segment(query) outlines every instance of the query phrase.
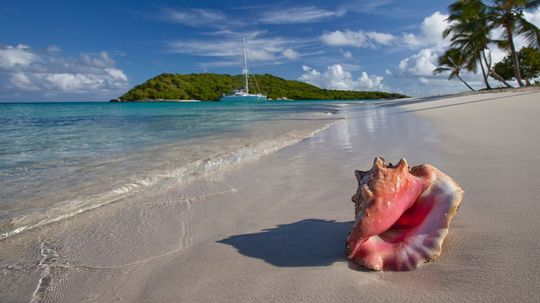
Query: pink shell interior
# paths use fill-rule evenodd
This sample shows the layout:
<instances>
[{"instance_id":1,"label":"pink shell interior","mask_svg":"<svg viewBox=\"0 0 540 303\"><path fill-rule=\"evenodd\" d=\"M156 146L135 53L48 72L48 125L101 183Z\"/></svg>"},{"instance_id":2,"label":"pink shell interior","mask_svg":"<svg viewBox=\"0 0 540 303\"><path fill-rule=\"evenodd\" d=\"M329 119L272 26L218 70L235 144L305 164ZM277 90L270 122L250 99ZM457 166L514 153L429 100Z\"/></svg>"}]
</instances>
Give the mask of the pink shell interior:
<instances>
[{"instance_id":1,"label":"pink shell interior","mask_svg":"<svg viewBox=\"0 0 540 303\"><path fill-rule=\"evenodd\" d=\"M372 169L366 172L355 171L359 184L358 190L354 197L356 221L347 239L347 257L353 261L370 269L377 270L410 270L439 256L442 251L442 243L448 232L448 227L462 200L463 191L459 185L449 177L434 167L426 164L414 167L410 171L407 162L403 159L395 166L385 164L383 158L376 158Z\"/></svg>"}]
</instances>

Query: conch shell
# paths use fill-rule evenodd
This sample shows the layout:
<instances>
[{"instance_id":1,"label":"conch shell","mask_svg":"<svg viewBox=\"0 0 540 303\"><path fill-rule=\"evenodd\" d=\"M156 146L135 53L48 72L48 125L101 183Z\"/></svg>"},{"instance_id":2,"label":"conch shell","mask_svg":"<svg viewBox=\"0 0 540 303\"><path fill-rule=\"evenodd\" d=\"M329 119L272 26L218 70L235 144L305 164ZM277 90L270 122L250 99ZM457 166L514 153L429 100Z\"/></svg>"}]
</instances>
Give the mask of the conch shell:
<instances>
[{"instance_id":1,"label":"conch shell","mask_svg":"<svg viewBox=\"0 0 540 303\"><path fill-rule=\"evenodd\" d=\"M460 205L464 192L456 182L433 166L425 164L409 168L405 159L401 159L397 165L386 164L383 158L377 157L372 168L368 171L354 171L359 184L357 192L351 199L355 204L355 222L347 238L346 249L347 257L354 262L373 270L386 270L403 271L415 269L422 264L436 258L441 254L443 241L447 234L450 222Z\"/></svg>"}]
</instances>

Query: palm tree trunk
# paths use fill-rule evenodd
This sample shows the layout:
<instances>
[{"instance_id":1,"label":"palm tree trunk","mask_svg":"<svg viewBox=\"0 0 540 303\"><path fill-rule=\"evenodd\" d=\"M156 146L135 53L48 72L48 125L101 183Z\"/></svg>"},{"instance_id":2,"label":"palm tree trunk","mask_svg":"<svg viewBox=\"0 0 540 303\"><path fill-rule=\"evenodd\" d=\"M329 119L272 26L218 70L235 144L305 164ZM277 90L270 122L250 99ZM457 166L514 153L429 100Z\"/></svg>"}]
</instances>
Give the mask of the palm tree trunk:
<instances>
[{"instance_id":1,"label":"palm tree trunk","mask_svg":"<svg viewBox=\"0 0 540 303\"><path fill-rule=\"evenodd\" d=\"M491 88L491 87L488 81L488 75L487 75L483 65L482 60L479 61L482 71L482 73L486 87L486 89L490 90Z\"/></svg>"},{"instance_id":2,"label":"palm tree trunk","mask_svg":"<svg viewBox=\"0 0 540 303\"><path fill-rule=\"evenodd\" d=\"M499 75L493 70L492 69L489 71L489 75L495 79L503 83L506 87L511 88L515 88L506 81Z\"/></svg>"},{"instance_id":3,"label":"palm tree trunk","mask_svg":"<svg viewBox=\"0 0 540 303\"><path fill-rule=\"evenodd\" d=\"M515 46L513 42L513 34L511 28L507 26L506 29L508 37L508 41L511 49L511 57L513 62L514 74L517 81L520 87L524 87L521 77L519 63L516 50L515 51Z\"/></svg>"},{"instance_id":4,"label":"palm tree trunk","mask_svg":"<svg viewBox=\"0 0 540 303\"><path fill-rule=\"evenodd\" d=\"M485 54L485 50L482 51L483 58L488 70L487 74L496 80L497 80L501 82L506 86L509 88L513 88L513 86L511 85L506 81L491 68L491 65L490 61L489 63Z\"/></svg>"},{"instance_id":5,"label":"palm tree trunk","mask_svg":"<svg viewBox=\"0 0 540 303\"><path fill-rule=\"evenodd\" d=\"M458 79L464 83L471 91L475 91L472 87L459 76L459 74L456 75Z\"/></svg>"}]
</instances>

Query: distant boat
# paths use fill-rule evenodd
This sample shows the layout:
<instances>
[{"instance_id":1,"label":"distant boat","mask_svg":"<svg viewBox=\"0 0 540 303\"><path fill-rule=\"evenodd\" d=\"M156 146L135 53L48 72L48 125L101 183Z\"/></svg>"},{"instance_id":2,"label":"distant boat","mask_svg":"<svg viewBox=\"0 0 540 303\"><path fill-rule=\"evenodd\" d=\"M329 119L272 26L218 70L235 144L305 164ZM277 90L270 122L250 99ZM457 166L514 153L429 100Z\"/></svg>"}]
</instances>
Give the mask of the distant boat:
<instances>
[{"instance_id":1,"label":"distant boat","mask_svg":"<svg viewBox=\"0 0 540 303\"><path fill-rule=\"evenodd\" d=\"M221 101L232 102L230 101L239 102L263 101L267 101L267 97L261 93L253 94L249 94L249 73L247 65L247 53L245 43L245 37L242 38L243 47L244 67L243 72L245 79L245 86L243 89L235 90L232 94L228 95L224 94L220 99Z\"/></svg>"}]
</instances>

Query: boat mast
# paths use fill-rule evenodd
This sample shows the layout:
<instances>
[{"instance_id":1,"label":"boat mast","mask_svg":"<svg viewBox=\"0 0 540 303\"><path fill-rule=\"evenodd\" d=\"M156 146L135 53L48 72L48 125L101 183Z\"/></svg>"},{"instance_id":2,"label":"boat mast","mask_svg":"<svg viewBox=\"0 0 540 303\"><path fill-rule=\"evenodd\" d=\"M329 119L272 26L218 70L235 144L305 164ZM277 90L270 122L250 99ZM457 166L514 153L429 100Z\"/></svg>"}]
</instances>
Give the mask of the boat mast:
<instances>
[{"instance_id":1,"label":"boat mast","mask_svg":"<svg viewBox=\"0 0 540 303\"><path fill-rule=\"evenodd\" d=\"M245 89L247 94L249 94L249 90L248 75L247 60L247 56L245 44L245 37L243 37L243 46L244 64L245 84Z\"/></svg>"}]
</instances>

